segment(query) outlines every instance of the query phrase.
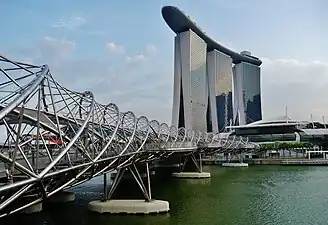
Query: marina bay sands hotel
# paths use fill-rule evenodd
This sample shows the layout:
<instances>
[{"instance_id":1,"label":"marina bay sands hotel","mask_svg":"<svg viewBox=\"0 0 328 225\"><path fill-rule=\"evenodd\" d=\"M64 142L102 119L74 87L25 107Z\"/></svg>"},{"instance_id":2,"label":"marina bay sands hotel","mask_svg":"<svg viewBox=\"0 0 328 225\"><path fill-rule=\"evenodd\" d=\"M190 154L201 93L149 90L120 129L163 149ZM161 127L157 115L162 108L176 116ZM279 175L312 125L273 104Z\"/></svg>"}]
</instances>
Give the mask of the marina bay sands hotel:
<instances>
[{"instance_id":1,"label":"marina bay sands hotel","mask_svg":"<svg viewBox=\"0 0 328 225\"><path fill-rule=\"evenodd\" d=\"M216 132L222 132L226 126L233 125L243 125L263 119L262 118L261 103L260 70L261 60L253 56L247 51L237 53L221 45L206 35L192 20L176 7L170 6L166 6L162 8L162 14L164 19L168 25L176 34L175 40L174 61L174 88L173 99L172 124L178 127L184 127L199 131Z\"/></svg>"}]
</instances>

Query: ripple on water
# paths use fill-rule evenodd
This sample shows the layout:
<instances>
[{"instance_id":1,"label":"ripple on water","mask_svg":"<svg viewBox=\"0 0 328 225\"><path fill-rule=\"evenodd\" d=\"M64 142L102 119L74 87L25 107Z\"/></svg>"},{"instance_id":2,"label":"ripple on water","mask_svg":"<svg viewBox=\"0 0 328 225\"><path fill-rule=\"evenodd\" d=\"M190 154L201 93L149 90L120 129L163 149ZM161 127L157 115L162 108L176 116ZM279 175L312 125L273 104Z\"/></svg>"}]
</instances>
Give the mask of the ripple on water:
<instances>
[{"instance_id":1,"label":"ripple on water","mask_svg":"<svg viewBox=\"0 0 328 225\"><path fill-rule=\"evenodd\" d=\"M102 178L98 178L81 186L71 188L76 194L76 203L63 205L53 209L18 220L33 225L47 224L56 225L88 224L107 225L130 224L187 225L210 225L214 224L233 225L256 225L277 224L281 225L288 224L327 224L328 216L325 211L328 204L328 167L292 167L270 166L257 166L240 169L224 168L212 166L203 169L211 172L212 179L208 180L193 181L172 179L159 185L153 185L153 195L158 199L169 200L171 211L168 215L152 216L123 216L101 215L88 213L86 205L91 200L102 198ZM10 225L5 223L0 220L0 224Z\"/></svg>"}]
</instances>

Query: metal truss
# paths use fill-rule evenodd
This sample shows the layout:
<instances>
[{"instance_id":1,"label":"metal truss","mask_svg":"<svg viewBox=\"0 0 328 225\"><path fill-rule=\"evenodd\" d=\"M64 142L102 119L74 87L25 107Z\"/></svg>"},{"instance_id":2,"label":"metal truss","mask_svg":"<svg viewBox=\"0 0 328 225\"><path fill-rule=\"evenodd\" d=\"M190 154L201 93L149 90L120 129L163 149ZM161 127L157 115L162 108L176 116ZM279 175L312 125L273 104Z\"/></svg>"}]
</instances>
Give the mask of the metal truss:
<instances>
[{"instance_id":1,"label":"metal truss","mask_svg":"<svg viewBox=\"0 0 328 225\"><path fill-rule=\"evenodd\" d=\"M133 169L137 163L148 163L157 159L162 159L178 152L188 154L192 153L211 154L218 152L231 152L237 149L245 149L249 144L240 139L224 137L219 134L208 134L171 126L154 120L149 120L144 116L137 117L132 111L120 112L116 104L99 104L91 91L78 92L67 89L56 81L47 65L39 66L13 61L0 55L0 125L2 132L0 151L0 217L13 213L37 203L61 191L113 170L122 171L129 168L133 174L138 174ZM151 199L150 187L145 195L146 199Z\"/></svg>"},{"instance_id":2,"label":"metal truss","mask_svg":"<svg viewBox=\"0 0 328 225\"><path fill-rule=\"evenodd\" d=\"M120 168L118 169L112 184L111 185L109 189L108 188L104 183L104 197L103 201L106 201L111 199L113 195L124 175L126 171L129 171L138 185L139 188L142 192L146 201L149 202L152 200L151 190L151 186L149 168L149 163L147 162L145 163L146 167L146 171L145 172L147 180L147 183L145 184L139 171L135 163L134 163L129 166L125 168Z\"/></svg>"},{"instance_id":3,"label":"metal truss","mask_svg":"<svg viewBox=\"0 0 328 225\"><path fill-rule=\"evenodd\" d=\"M202 153L198 152L194 152L192 153L186 154L181 157L182 165L180 167L180 172L186 172L186 167L188 162L190 162L192 166L193 164L194 170L195 170L200 173L202 173L203 172L202 167Z\"/></svg>"}]
</instances>

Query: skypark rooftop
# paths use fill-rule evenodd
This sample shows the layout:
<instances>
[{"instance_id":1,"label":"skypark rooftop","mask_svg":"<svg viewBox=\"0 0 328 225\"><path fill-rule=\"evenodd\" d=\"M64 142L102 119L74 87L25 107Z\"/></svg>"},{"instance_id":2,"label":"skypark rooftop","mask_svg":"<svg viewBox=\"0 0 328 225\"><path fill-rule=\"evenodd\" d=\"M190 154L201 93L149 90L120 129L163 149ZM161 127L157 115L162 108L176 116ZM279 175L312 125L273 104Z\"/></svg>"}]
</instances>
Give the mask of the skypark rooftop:
<instances>
[{"instance_id":1,"label":"skypark rooftop","mask_svg":"<svg viewBox=\"0 0 328 225\"><path fill-rule=\"evenodd\" d=\"M230 56L235 64L242 62L246 62L255 65L260 66L263 62L258 58L250 55L245 51L240 54L229 49L223 46L209 37L203 30L196 25L194 21L192 21L190 17L185 14L180 10L176 7L172 6L166 6L162 8L162 15L164 19L170 28L177 34L190 30L194 32L206 42L208 51L211 51L215 49L221 52Z\"/></svg>"}]
</instances>

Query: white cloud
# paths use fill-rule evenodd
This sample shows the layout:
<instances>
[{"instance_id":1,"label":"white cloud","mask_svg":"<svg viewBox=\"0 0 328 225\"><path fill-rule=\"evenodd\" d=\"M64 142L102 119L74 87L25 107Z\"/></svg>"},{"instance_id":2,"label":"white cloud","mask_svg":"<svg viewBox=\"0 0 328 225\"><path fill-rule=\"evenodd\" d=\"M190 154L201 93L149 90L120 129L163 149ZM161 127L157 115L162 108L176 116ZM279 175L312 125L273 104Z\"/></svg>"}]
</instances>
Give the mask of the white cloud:
<instances>
[{"instance_id":1,"label":"white cloud","mask_svg":"<svg viewBox=\"0 0 328 225\"><path fill-rule=\"evenodd\" d=\"M83 91L88 90L93 92L98 102L105 104L112 102L119 106L120 111L126 111L131 110L138 116L144 115L152 119L156 119L161 122L170 122L171 118L172 94L172 73L165 69L160 69L154 66L139 67L141 61L151 60L142 54L131 57L122 65L116 64L110 60L88 59L74 59L73 54L78 45L73 41L62 39L58 39L51 37L45 37L34 46L19 48L15 48L14 51L8 52L5 55L16 61L27 60L38 65L48 64L52 74L57 81L62 85L67 88L78 91ZM151 109L146 108L151 105Z\"/></svg>"},{"instance_id":2,"label":"white cloud","mask_svg":"<svg viewBox=\"0 0 328 225\"><path fill-rule=\"evenodd\" d=\"M328 99L325 97L328 96L328 63L318 61L308 62L300 62L295 59L272 59L262 58L263 61L261 74L262 78L262 103L264 118L270 118L286 114L285 113L285 106L288 105L288 112L289 116L295 119L309 119L311 114L313 114L313 118L320 121L322 116L328 117Z\"/></svg>"},{"instance_id":3,"label":"white cloud","mask_svg":"<svg viewBox=\"0 0 328 225\"><path fill-rule=\"evenodd\" d=\"M128 56L127 55L126 59L129 64L131 64L141 63L147 60L147 57L146 56L142 54L137 54L139 55L131 56L132 57Z\"/></svg>"},{"instance_id":4,"label":"white cloud","mask_svg":"<svg viewBox=\"0 0 328 225\"><path fill-rule=\"evenodd\" d=\"M157 52L157 48L152 44L147 44L146 47L146 54L148 55L152 55L156 53Z\"/></svg>"},{"instance_id":5,"label":"white cloud","mask_svg":"<svg viewBox=\"0 0 328 225\"><path fill-rule=\"evenodd\" d=\"M120 54L125 52L124 51L123 47L118 45L113 42L110 42L106 44L106 46L111 53L116 53Z\"/></svg>"},{"instance_id":6,"label":"white cloud","mask_svg":"<svg viewBox=\"0 0 328 225\"><path fill-rule=\"evenodd\" d=\"M21 47L16 47L4 49L4 54L13 59L19 61L36 64L36 65L49 64L53 66L60 66L61 62L66 61L64 62L71 60L72 53L76 50L76 45L75 41L68 40L64 39L59 39L52 37L46 36L38 42L33 45Z\"/></svg>"},{"instance_id":7,"label":"white cloud","mask_svg":"<svg viewBox=\"0 0 328 225\"><path fill-rule=\"evenodd\" d=\"M72 16L67 20L64 20L62 19L55 23L51 25L52 27L57 28L73 29L79 27L83 26L86 22L88 20L84 17L76 15Z\"/></svg>"},{"instance_id":8,"label":"white cloud","mask_svg":"<svg viewBox=\"0 0 328 225\"><path fill-rule=\"evenodd\" d=\"M145 50L141 53L133 56L128 56L126 57L126 61L130 64L138 64L142 63L146 61L152 57L154 57L157 52L157 48L152 44L148 44L145 46Z\"/></svg>"},{"instance_id":9,"label":"white cloud","mask_svg":"<svg viewBox=\"0 0 328 225\"><path fill-rule=\"evenodd\" d=\"M74 41L49 37L44 37L37 45L30 48L15 49L9 56L18 61L25 60L38 64L48 64L55 78L65 87L79 91L89 90L94 92L97 100L105 104L111 102L117 103L122 111L132 110L138 115L144 114L152 119L157 119L161 121L170 122L171 117L173 77L172 62L167 62L167 69L159 68L148 63L146 67L137 67L142 63L157 59L150 52L155 53L148 45L141 53L126 59L129 66L124 65L120 66L113 64L109 61L91 59L79 60L72 57L77 45ZM315 120L320 120L322 115L328 118L328 77L328 63L319 61L307 62L300 62L294 59L270 59L262 58L263 62L261 67L262 91L262 101L264 118L276 117L285 113L285 105L288 105L289 116L296 119L309 119L311 112Z\"/></svg>"},{"instance_id":10,"label":"white cloud","mask_svg":"<svg viewBox=\"0 0 328 225\"><path fill-rule=\"evenodd\" d=\"M46 36L48 37L44 37L42 44L42 49L48 53L52 53L56 56L60 58L64 58L68 57L75 48L76 47L76 43L74 41L70 41L65 39L59 39L50 37Z\"/></svg>"},{"instance_id":11,"label":"white cloud","mask_svg":"<svg viewBox=\"0 0 328 225\"><path fill-rule=\"evenodd\" d=\"M38 45L28 48L16 49L11 55L14 60L27 60L39 64L48 63L56 79L66 87L79 91L90 90L94 92L98 101L105 103L112 102L117 103L122 111L131 110L139 115L144 114L153 118L169 122L171 117L173 71L166 69L153 67L149 64L145 67L139 67L140 64L156 58L149 54L154 48L145 46L144 52L125 58L130 66L117 67L109 62L90 59L81 61L75 59L71 56L77 47L75 41L45 37ZM309 119L312 113L314 119L320 120L322 116L328 117L328 77L328 62L315 61L309 62L303 62L293 59L270 59L262 57L261 75L262 85L262 105L264 118L271 118L285 114L285 105L288 105L288 115L295 119ZM169 61L167 68L172 68ZM144 107L151 105L151 110ZM77 82L69 82L73 79Z\"/></svg>"},{"instance_id":12,"label":"white cloud","mask_svg":"<svg viewBox=\"0 0 328 225\"><path fill-rule=\"evenodd\" d=\"M152 44L147 44L142 52L135 55L126 55L125 59L128 64L137 65L138 65L141 63L143 63L149 60L149 58L153 57L155 56L157 52L157 48ZM121 46L114 43L114 42L110 42L106 44L106 48L108 49L110 53L122 54L125 53L125 49Z\"/></svg>"}]
</instances>

